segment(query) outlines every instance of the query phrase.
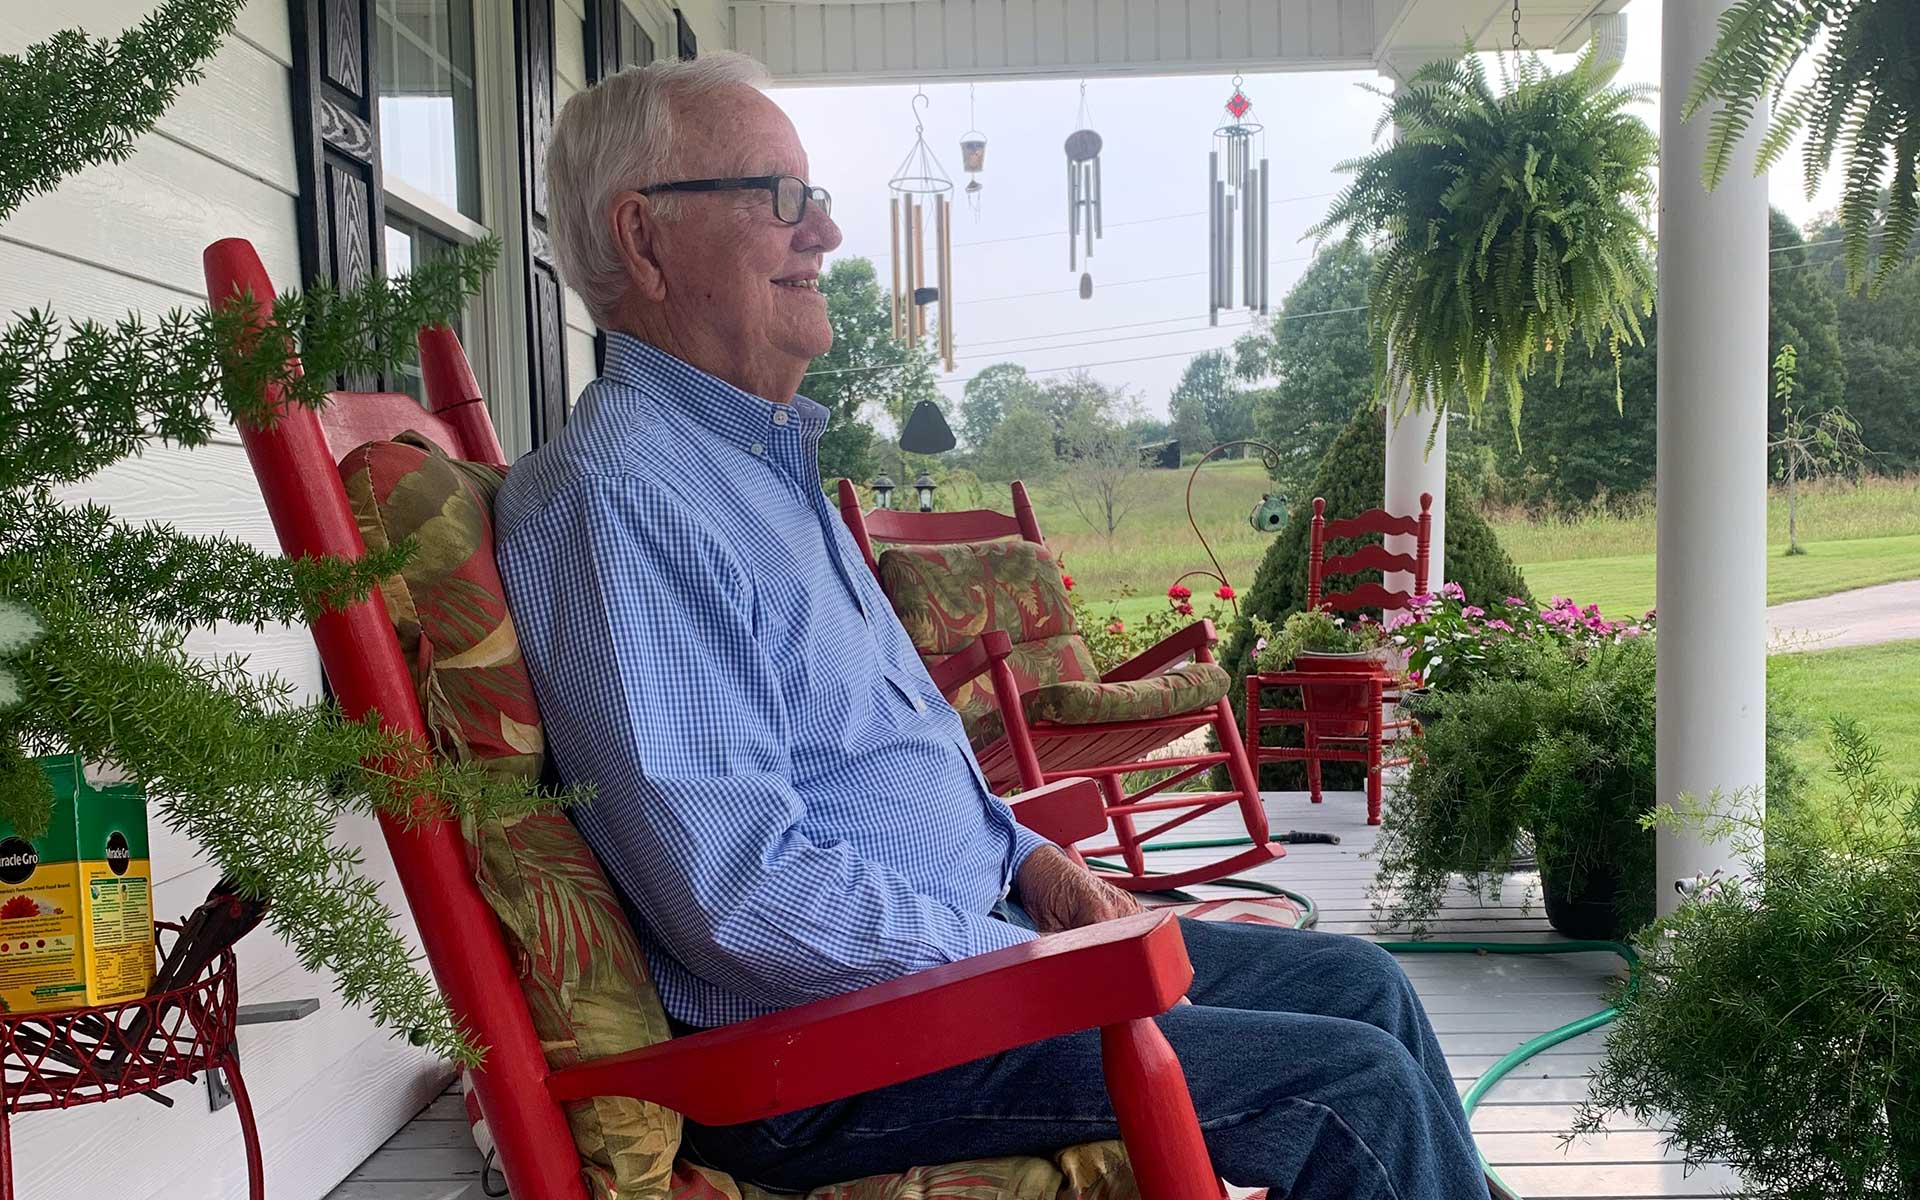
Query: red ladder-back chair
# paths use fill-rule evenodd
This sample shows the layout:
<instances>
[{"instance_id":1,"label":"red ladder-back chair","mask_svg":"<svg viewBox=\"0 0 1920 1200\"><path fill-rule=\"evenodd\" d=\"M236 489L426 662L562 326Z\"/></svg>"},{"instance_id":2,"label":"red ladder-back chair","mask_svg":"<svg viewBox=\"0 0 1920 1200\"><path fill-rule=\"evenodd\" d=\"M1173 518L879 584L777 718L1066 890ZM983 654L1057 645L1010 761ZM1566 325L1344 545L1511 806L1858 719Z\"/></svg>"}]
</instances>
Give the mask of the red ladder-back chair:
<instances>
[{"instance_id":1,"label":"red ladder-back chair","mask_svg":"<svg viewBox=\"0 0 1920 1200\"><path fill-rule=\"evenodd\" d=\"M586 1200L579 1160L562 1104L596 1096L623 1096L658 1103L703 1124L739 1124L843 1098L1063 1034L1100 1028L1106 1080L1142 1196L1154 1200L1225 1197L1210 1163L1178 1061L1151 1017L1175 1005L1191 982L1192 970L1174 917L1156 913L1065 933L761 1018L557 1070L548 1066L499 925L476 885L457 822L429 818L412 825L382 816L382 830L436 980L458 1022L487 1053L472 1083L497 1145L498 1162L517 1200ZM337 468L339 451L415 429L455 456L499 464L504 457L455 335L441 327L419 335L429 408L404 395L335 393L321 412L279 402L271 429L242 423L241 436L283 549L290 556L361 557L366 551ZM314 639L337 700L351 720L376 711L383 726L431 744L394 629L377 595L313 620ZM249 305L256 320L268 320L273 289L250 243L231 238L210 245L203 260L213 302ZM1081 780L1048 790L1037 813L1017 813L1028 825L1069 841L1098 831L1103 823L1091 787Z\"/></svg>"},{"instance_id":2,"label":"red ladder-back chair","mask_svg":"<svg viewBox=\"0 0 1920 1200\"><path fill-rule=\"evenodd\" d=\"M1350 666L1321 660L1310 670L1249 674L1246 681L1246 742L1255 762L1304 761L1312 803L1323 801L1322 767L1325 762L1354 762L1365 766L1368 824L1380 824L1384 768L1407 764L1406 756L1389 757L1387 748L1414 725L1410 719L1386 719L1385 708L1400 699L1391 675L1378 664L1355 663ZM1307 607L1354 613L1376 608L1383 611L1405 608L1414 595L1427 593L1431 540L1431 494L1422 494L1419 516L1395 516L1378 508L1353 517L1328 521L1323 497L1314 498L1311 524ZM1327 540L1365 538L1373 535L1414 537L1414 553L1390 551L1384 544L1368 543L1348 554L1326 557ZM1264 745L1261 730L1270 725L1299 725L1301 746ZM1381 582L1363 581L1346 591L1326 593L1325 579L1376 571L1382 572ZM1263 706L1264 695L1271 689L1292 690L1302 698L1299 708ZM1385 587L1386 572L1406 572L1413 577L1412 591Z\"/></svg>"},{"instance_id":3,"label":"red ladder-back chair","mask_svg":"<svg viewBox=\"0 0 1920 1200\"><path fill-rule=\"evenodd\" d=\"M981 768L994 789L1037 788L1066 777L1090 776L1099 780L1115 841L1081 849L1088 856L1120 855L1126 871L1103 874L1120 887L1147 892L1213 881L1282 857L1285 848L1270 841L1266 814L1230 703L1225 699L1196 710L1160 718L1074 725L1027 718L1006 652L990 644L990 682L1005 732L987 745L975 747ZM863 513L856 485L843 478L838 487L840 511L872 571L881 574L875 544L952 545L1015 538L1045 546L1027 491L1019 480L1012 483L1012 516L988 509L941 513L900 512L882 508ZM1229 804L1238 804L1252 847L1214 863L1168 874L1149 874L1143 847L1149 840ZM1216 635L1210 621L1199 620L1102 675L1100 683L1141 680L1188 660L1211 664ZM1210 727L1217 734L1220 750L1146 760L1144 756L1189 733ZM1225 792L1162 792L1217 765L1225 765L1233 789ZM1175 774L1129 795L1121 781L1126 773L1169 767ZM1165 814L1170 818L1143 830L1135 819ZM949 699L955 692L931 666Z\"/></svg>"}]
</instances>

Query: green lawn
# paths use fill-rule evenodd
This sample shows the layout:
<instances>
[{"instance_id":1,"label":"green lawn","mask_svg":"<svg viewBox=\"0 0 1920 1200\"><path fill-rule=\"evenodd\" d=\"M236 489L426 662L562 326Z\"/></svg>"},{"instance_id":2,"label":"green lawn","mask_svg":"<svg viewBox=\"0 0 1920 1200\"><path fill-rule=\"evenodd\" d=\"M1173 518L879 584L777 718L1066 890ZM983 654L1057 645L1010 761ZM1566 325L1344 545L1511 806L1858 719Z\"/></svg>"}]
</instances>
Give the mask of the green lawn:
<instances>
[{"instance_id":1,"label":"green lawn","mask_svg":"<svg viewBox=\"0 0 1920 1200\"><path fill-rule=\"evenodd\" d=\"M1790 557L1771 547L1768 565L1768 600L1769 604L1820 596L1870 585L1920 577L1920 533L1894 537L1878 537L1802 544L1808 553ZM1655 563L1651 554L1616 557L1567 559L1523 564L1523 572L1534 594L1543 601L1554 595L1570 596L1583 604L1596 603L1611 617L1637 616L1655 605Z\"/></svg>"},{"instance_id":2,"label":"green lawn","mask_svg":"<svg viewBox=\"0 0 1920 1200\"><path fill-rule=\"evenodd\" d=\"M1773 656L1768 669L1793 712L1811 722L1811 733L1796 749L1796 755L1808 769L1810 797L1816 802L1839 791L1831 775L1831 760L1826 743L1828 723L1835 717L1851 717L1871 732L1885 756L1886 773L1909 786L1920 782L1920 693L1920 641L1905 641L1876 646Z\"/></svg>"}]
</instances>

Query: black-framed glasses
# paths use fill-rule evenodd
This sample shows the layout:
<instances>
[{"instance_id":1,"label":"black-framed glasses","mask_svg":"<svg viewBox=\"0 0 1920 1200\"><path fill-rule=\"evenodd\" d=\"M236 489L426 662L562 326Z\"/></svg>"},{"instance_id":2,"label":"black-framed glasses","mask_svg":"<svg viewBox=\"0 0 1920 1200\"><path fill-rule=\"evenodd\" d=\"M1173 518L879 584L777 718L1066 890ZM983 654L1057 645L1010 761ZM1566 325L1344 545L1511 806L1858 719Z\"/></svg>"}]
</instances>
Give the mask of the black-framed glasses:
<instances>
[{"instance_id":1,"label":"black-framed glasses","mask_svg":"<svg viewBox=\"0 0 1920 1200\"><path fill-rule=\"evenodd\" d=\"M798 225L803 220L809 203L818 205L824 215L831 215L832 198L826 189L811 186L797 175L771 175L767 176L691 180L657 184L640 189L643 196L674 192L709 192L765 190L772 196L775 218L788 225Z\"/></svg>"}]
</instances>

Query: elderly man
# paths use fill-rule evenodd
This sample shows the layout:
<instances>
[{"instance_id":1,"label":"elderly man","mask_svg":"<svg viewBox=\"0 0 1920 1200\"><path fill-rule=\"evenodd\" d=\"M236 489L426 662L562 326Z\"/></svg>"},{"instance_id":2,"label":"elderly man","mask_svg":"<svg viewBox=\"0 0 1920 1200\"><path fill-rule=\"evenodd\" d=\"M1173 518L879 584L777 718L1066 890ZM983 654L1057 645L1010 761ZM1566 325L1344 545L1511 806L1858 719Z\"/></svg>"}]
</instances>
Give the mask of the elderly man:
<instances>
[{"instance_id":1,"label":"elderly man","mask_svg":"<svg viewBox=\"0 0 1920 1200\"><path fill-rule=\"evenodd\" d=\"M668 1013L680 1030L724 1025L1134 911L1134 902L1019 825L983 781L956 714L937 690L820 486L815 453L828 413L797 394L810 361L832 342L818 271L842 239L790 121L758 90L763 75L749 59L722 54L622 73L572 99L558 121L549 155L550 213L557 262L608 334L605 366L559 439L514 467L498 500L498 558L559 771L599 792L576 820L630 908ZM1302 1198L1484 1198L1487 1191L1447 1066L1415 994L1391 958L1358 938L1191 922L1182 927L1196 972L1190 1000L1160 1021L1185 1068L1215 1165L1230 1182ZM1054 1040L868 1095L748 1126L687 1129L689 1150L716 1167L772 1188L793 1189L970 1157L1037 1153L1117 1135L1093 1033Z\"/></svg>"}]
</instances>

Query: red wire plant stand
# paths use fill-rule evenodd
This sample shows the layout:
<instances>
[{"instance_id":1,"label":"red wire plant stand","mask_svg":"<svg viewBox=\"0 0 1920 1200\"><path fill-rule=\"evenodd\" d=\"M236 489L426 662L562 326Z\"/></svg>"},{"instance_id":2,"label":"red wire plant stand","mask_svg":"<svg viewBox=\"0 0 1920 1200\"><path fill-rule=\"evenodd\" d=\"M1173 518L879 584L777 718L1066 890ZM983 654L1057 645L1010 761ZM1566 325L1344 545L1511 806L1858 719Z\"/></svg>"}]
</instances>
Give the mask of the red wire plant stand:
<instances>
[{"instance_id":1,"label":"red wire plant stand","mask_svg":"<svg viewBox=\"0 0 1920 1200\"><path fill-rule=\"evenodd\" d=\"M252 1106L239 1069L235 1032L238 1014L236 961L229 942L178 986L164 986L143 997L118 1003L45 1012L0 1014L0 1200L13 1200L11 1119L19 1113L69 1108L143 1094L165 1105L172 1101L156 1094L159 1088L215 1070L224 1072L244 1138L250 1200L265 1200L262 1154ZM183 926L159 921L154 937L164 960L174 961Z\"/></svg>"}]
</instances>

